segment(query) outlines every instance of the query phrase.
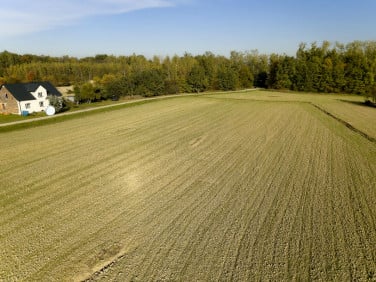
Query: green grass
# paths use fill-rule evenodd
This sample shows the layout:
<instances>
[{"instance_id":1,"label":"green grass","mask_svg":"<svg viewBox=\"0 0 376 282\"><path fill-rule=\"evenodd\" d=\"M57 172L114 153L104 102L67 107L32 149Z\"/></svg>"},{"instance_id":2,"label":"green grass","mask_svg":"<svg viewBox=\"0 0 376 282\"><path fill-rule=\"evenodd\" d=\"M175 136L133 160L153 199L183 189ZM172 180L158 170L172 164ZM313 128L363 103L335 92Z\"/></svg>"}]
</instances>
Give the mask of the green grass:
<instances>
[{"instance_id":1,"label":"green grass","mask_svg":"<svg viewBox=\"0 0 376 282\"><path fill-rule=\"evenodd\" d=\"M28 120L33 119L39 117L45 116L45 114L43 113L34 113L36 114L32 114L27 116L16 115L14 114L4 115L0 114L0 124L13 122L18 121Z\"/></svg>"},{"instance_id":2,"label":"green grass","mask_svg":"<svg viewBox=\"0 0 376 282\"><path fill-rule=\"evenodd\" d=\"M129 97L121 99L118 101L106 100L95 102L78 104L78 105L71 103L70 108L67 112L76 112L82 110L90 109L94 109L100 107L112 105L116 105L121 103L131 101L135 101L140 99L143 97L137 96L130 98ZM34 113L30 114L27 116L23 116L14 114L4 115L0 115L0 124L8 123L18 121L23 121L45 116L47 115L44 112L40 113Z\"/></svg>"},{"instance_id":3,"label":"green grass","mask_svg":"<svg viewBox=\"0 0 376 282\"><path fill-rule=\"evenodd\" d=\"M85 279L107 281L280 281L303 280L340 281L375 279L376 211L376 145L312 105L317 104L346 119L352 118L340 106L344 102L333 97L289 94L277 98L275 92L259 92L204 95L161 100L74 116L60 122L0 133L2 156L0 163L0 280L51 281L81 280ZM356 104L348 103L347 111L360 113L353 116L355 122L362 117ZM367 130L363 123L359 123L360 129Z\"/></svg>"},{"instance_id":4,"label":"green grass","mask_svg":"<svg viewBox=\"0 0 376 282\"><path fill-rule=\"evenodd\" d=\"M32 128L54 124L60 123L68 120L77 119L88 116L106 112L132 107L152 102L157 102L160 100L142 100L136 101L128 104L113 104L109 103L105 105L103 103L101 106L112 106L110 107L103 108L99 106L94 107L80 108L82 110L86 109L91 111L80 112L70 111L72 112L62 113L57 115L46 119L35 119L35 117L43 117L42 115L38 115L30 116L30 122L14 124L9 125L5 126L0 126L0 133L13 131L20 130L28 128ZM12 121L19 121L23 120L21 116L20 118ZM180 97L171 97L163 99L169 99L178 98Z\"/></svg>"}]
</instances>

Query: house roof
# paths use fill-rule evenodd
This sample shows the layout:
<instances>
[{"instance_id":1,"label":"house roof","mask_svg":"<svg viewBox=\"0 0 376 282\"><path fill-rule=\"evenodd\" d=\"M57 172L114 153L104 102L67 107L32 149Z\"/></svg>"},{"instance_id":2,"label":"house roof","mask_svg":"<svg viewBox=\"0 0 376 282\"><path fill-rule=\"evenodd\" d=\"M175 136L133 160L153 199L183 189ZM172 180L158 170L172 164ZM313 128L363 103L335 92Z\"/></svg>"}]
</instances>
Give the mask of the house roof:
<instances>
[{"instance_id":1,"label":"house roof","mask_svg":"<svg viewBox=\"0 0 376 282\"><path fill-rule=\"evenodd\" d=\"M29 92L35 92L39 86L43 86L47 91L47 95L50 96L57 96L59 97L63 95L50 83L51 82L45 81L43 82L22 83L10 84L4 84L3 86L19 101L35 100L36 98Z\"/></svg>"}]
</instances>

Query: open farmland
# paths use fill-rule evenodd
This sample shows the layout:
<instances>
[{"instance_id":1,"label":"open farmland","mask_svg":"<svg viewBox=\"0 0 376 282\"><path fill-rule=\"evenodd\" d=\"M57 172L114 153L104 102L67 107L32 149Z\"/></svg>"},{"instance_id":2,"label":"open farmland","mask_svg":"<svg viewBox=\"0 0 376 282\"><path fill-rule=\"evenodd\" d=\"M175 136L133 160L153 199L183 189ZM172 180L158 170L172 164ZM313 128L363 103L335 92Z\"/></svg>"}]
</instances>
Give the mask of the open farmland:
<instances>
[{"instance_id":1,"label":"open farmland","mask_svg":"<svg viewBox=\"0 0 376 282\"><path fill-rule=\"evenodd\" d=\"M351 113L344 112L340 106L347 103L328 97L293 96L270 92L252 92L167 99L133 107L101 113L59 123L0 134L1 157L0 164L0 280L59 281L63 280L122 281L166 281L338 280L376 280L376 144L350 129L308 102L317 103L328 111L335 109L334 115L352 119ZM361 121L361 115L354 114L354 120L361 130L373 134L376 125ZM374 113L370 111L366 118L372 119Z\"/></svg>"},{"instance_id":2,"label":"open farmland","mask_svg":"<svg viewBox=\"0 0 376 282\"><path fill-rule=\"evenodd\" d=\"M214 98L217 97L230 99L255 100L270 101L274 102L278 101L283 102L296 102L309 103L318 107L356 128L376 140L376 127L375 123L376 117L376 108L364 105L364 96L331 94L312 94L306 93L267 91L253 91L251 96L248 92L241 91L223 95L224 94L215 94L210 96Z\"/></svg>"}]
</instances>

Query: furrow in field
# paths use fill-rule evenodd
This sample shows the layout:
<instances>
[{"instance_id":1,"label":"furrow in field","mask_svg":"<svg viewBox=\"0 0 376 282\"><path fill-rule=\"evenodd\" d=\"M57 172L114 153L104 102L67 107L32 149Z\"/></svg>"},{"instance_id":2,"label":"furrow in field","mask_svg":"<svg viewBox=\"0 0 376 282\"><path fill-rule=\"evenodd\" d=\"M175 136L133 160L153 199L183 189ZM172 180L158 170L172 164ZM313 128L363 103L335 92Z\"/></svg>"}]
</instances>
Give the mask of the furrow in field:
<instances>
[{"instance_id":1,"label":"furrow in field","mask_svg":"<svg viewBox=\"0 0 376 282\"><path fill-rule=\"evenodd\" d=\"M204 234L209 234L206 232L204 232ZM210 240L207 242L211 242L211 240ZM197 241L201 241L199 240L194 240ZM164 257L166 256L162 256L160 257ZM229 175L227 174L226 174L224 175ZM210 221L208 222L213 222L211 221ZM201 256L199 255L198 255L199 257ZM241 141L240 143L242 143ZM216 229L215 227L214 229ZM218 239L220 239L219 237ZM147 251L146 253L148 253ZM195 257L197 257L196 255ZM229 186L229 185L228 184L228 186ZM231 186L230 185L230 187L231 187ZM212 211L212 213L213 213L213 212ZM206 228L206 230L207 230L207 229ZM208 238L207 239L208 241ZM199 249L200 249L200 248L199 247Z\"/></svg>"},{"instance_id":2,"label":"furrow in field","mask_svg":"<svg viewBox=\"0 0 376 282\"><path fill-rule=\"evenodd\" d=\"M59 131L59 137L53 136L50 146L46 146L44 140L40 137L35 141L31 141L27 138L20 142L25 142L25 152L21 153L18 151L17 153L21 158L22 167L21 168L22 175L20 176L40 173L52 173L44 168L51 164L50 168L65 162L74 160L74 156L83 154L88 155L92 152L92 148L93 143L92 139L102 141L95 144L105 145L97 149L107 150L122 144L113 142L114 137L121 136L123 141L130 136L133 136L130 140L134 146L138 145L139 139L134 140L134 130L128 130L130 127L138 129L138 138L145 138L142 132L151 120L152 123L157 116L161 123L155 124L156 128L154 128L156 132L162 131L164 125L163 118L167 114L155 113L154 116L146 115L150 117L147 121L143 116L141 120L144 124L141 128L137 128L137 124L141 121L122 121L124 115L119 115L117 119L112 119L111 122L106 120L100 120L100 124L95 125L93 119L91 127L86 124L87 120L85 119L84 123L80 122L81 128L74 128L78 126L71 122L73 130L78 131L79 135L72 140L69 135L70 127L63 134ZM8 173L10 179L16 179L27 183L28 178L21 178L16 176L20 174L19 170L8 162L4 169L9 169L3 173ZM14 189L11 185L5 188L1 192L9 195L9 189L14 193L20 193L18 189ZM9 149L7 151L10 155L4 155L4 159L8 159L13 160L10 156L14 156L16 153ZM181 120L185 115L183 110L180 114L174 117ZM57 153L51 154L45 153L46 149L57 151ZM40 152L45 157L39 157L34 152ZM114 130L107 125L117 125ZM124 133L121 127L125 126ZM45 174L40 177L45 179ZM8 172L13 171L14 175ZM108 141L106 145L103 141ZM34 146L34 150L29 149ZM53 130L53 126L49 127Z\"/></svg>"},{"instance_id":3,"label":"furrow in field","mask_svg":"<svg viewBox=\"0 0 376 282\"><path fill-rule=\"evenodd\" d=\"M263 176L264 180L262 183L267 179L270 181L264 189L260 189L262 192L262 198L256 202L258 206L254 217L249 221L248 225L251 230L244 232L245 237L242 240L246 246L240 245L238 250L244 253L238 255L237 261L245 266L238 265L240 266L235 265L240 271L235 272L237 276L241 272L244 277L238 277L235 279L247 279L247 272L252 273L257 272L256 269L264 267L262 260L257 256L264 252L262 246L259 246L259 242L267 243L262 240L268 234L273 231L273 221L277 220L278 214L273 210L278 203L279 199L283 199L284 191L279 191L279 189L284 189L285 187L281 185L281 181L291 173L288 160L289 160L291 153L290 149L295 141L291 139L283 143L288 146L282 146L274 152L271 149L268 153L268 163L271 167L270 168L264 167L263 171L267 173ZM294 128L283 127L284 132L288 132ZM273 175L267 174L271 171L276 171ZM253 233L253 239L248 237ZM263 214L259 214L262 210ZM291 119L291 116L286 117Z\"/></svg>"},{"instance_id":4,"label":"furrow in field","mask_svg":"<svg viewBox=\"0 0 376 282\"><path fill-rule=\"evenodd\" d=\"M288 256L287 252L289 247L288 241L291 236L290 230L292 225L296 208L297 191L301 190L302 184L302 178L296 176L304 174L303 168L306 166L307 158L311 153L312 147L303 152L299 149L307 136L312 142L314 137L312 133L315 127L303 128L301 124L295 124L290 134L295 137L287 142L291 145L283 150L286 157L278 165L284 167L284 171L280 172L281 176L279 180L275 185L278 187L277 196L275 197L263 226L259 233L261 237L258 241L262 242L264 239L264 244L259 243L255 248L261 248L264 259L264 263L259 266L262 270L257 273L267 273L262 278L271 279L284 280L285 271L288 267ZM307 116L302 112L295 119L307 123ZM293 131L296 134L291 134Z\"/></svg>"},{"instance_id":5,"label":"furrow in field","mask_svg":"<svg viewBox=\"0 0 376 282\"><path fill-rule=\"evenodd\" d=\"M79 207L76 209L80 209L83 207ZM167 145L169 144L165 144L165 143L162 145ZM74 196L79 196L81 195L77 195L77 194ZM94 195L91 195L92 198ZM157 147L156 150L158 150ZM150 161L150 160L151 159L147 160ZM189 120L188 119L188 121L189 121ZM94 165L95 167L95 164ZM90 178L90 177L89 176L89 178ZM84 200L84 202L85 202L85 201Z\"/></svg>"},{"instance_id":6,"label":"furrow in field","mask_svg":"<svg viewBox=\"0 0 376 282\"><path fill-rule=\"evenodd\" d=\"M158 222L156 219L155 222ZM173 202L173 201L172 200L172 202Z\"/></svg>"},{"instance_id":7,"label":"furrow in field","mask_svg":"<svg viewBox=\"0 0 376 282\"><path fill-rule=\"evenodd\" d=\"M17 131L2 135L14 140L6 154L10 156L19 149L22 154L6 163L6 172L0 174L11 187L0 188L0 245L0 279L41 281L68 280L156 281L165 280L227 281L268 280L361 280L372 277L375 266L375 252L372 247L376 244L375 217L376 192L374 178L376 154L375 146L308 104L247 101L196 97L148 104L130 109L123 109L60 124L58 129L48 125L52 135L45 140L57 144L55 149L45 148L48 156L44 159L27 149L34 145L39 153L44 147L39 143L44 134L34 129L28 129L29 138ZM33 176L22 182L14 179L21 171ZM50 167L59 173L47 172Z\"/></svg>"},{"instance_id":8,"label":"furrow in field","mask_svg":"<svg viewBox=\"0 0 376 282\"><path fill-rule=\"evenodd\" d=\"M299 213L298 217L302 221L300 231L295 235L299 242L298 248L298 256L285 257L274 248L279 245L274 241L278 240L278 232L272 233L276 235L269 237L265 237L266 242L271 241L273 246L268 250L264 248L265 252L257 259L262 261L263 256L266 267L263 265L263 278L268 277L265 273L272 278L283 277L287 277L283 272L284 262L291 259L294 263L298 262L296 266L289 277L314 277L317 279L329 279L349 277L338 268L332 266L335 261L339 259L335 257L336 251L331 246L326 239L327 231L320 226L328 226L327 214L326 210L330 202L326 200L322 203L325 198L327 188L333 188L330 181L333 177L331 168L326 165L329 157L333 155L324 145L334 136L316 122L305 140L302 135L296 139L303 139L298 143L291 145L300 148L299 154L295 156L298 160L301 158L308 158L311 164L305 168L305 173L298 177L300 171L298 166L294 166L292 176L299 178L294 189L301 190L300 183L307 189L305 197L294 204L306 206ZM216 276L215 271L210 273L205 276L209 268L213 270L218 264L222 266L226 265L226 258L221 257L223 254L222 250L216 255L209 256L212 263L207 265L204 253L196 252L193 242L200 241L202 247L196 247L200 250L209 250L214 248L210 246L211 241L210 237L205 237L205 234L213 234L216 229L223 230L217 225L212 225L217 227L213 229L209 223L205 223L205 229L201 229L200 240L197 236L186 244L185 251L190 251L192 260L197 257L202 258L197 263L192 265L191 259L186 262L186 267L181 268L181 262L178 266L172 262L167 263L170 268L164 268L164 273L154 272L154 278L162 278L166 279L174 277L174 268L181 269L180 273L177 277L185 277L184 273L191 273L195 268L196 277L201 277L203 280L214 277L228 277L229 269L221 269L222 276ZM311 141L315 145L309 151L300 149L305 143ZM279 220L285 220L286 215L290 213L287 209L281 209L285 212L279 215ZM282 224L275 221L276 228L271 230L273 231L280 229ZM210 216L206 216L201 222L214 222L208 220ZM303 254L303 261L298 263L300 256L299 254ZM291 159L287 158L282 163L290 163ZM281 184L284 182L289 182L289 178L285 177ZM287 234L286 240L295 238ZM180 258L184 258L183 252L180 252ZM156 259L152 265L159 264ZM288 208L295 208L291 203ZM299 273L305 273L304 276L299 276ZM306 223L307 217L312 219ZM221 237L215 237L219 242ZM234 257L230 255L228 259L230 260ZM139 276L129 276L137 279ZM277 259L280 263L274 264ZM141 277L145 278L150 277L146 275ZM231 276L234 277L247 277L245 276ZM268 257L272 252L274 256ZM154 249L149 248L149 253ZM341 265L342 261L337 262ZM280 209L282 204L287 205L281 202ZM285 244L281 238L282 244ZM134 257L128 257L129 260ZM303 160L301 165L304 166ZM313 122L311 118L309 122ZM323 176L322 180L319 176ZM213 212L209 214L217 214Z\"/></svg>"},{"instance_id":9,"label":"furrow in field","mask_svg":"<svg viewBox=\"0 0 376 282\"><path fill-rule=\"evenodd\" d=\"M164 249L165 253L158 253L156 256L160 259L171 257L175 257L178 250L182 250L179 246L181 241L175 242L176 238L185 236L189 225L197 226L197 217L200 217L203 222L205 222L206 229L212 229L212 225L213 221L206 221L205 219L217 209L221 207L224 203L224 198L227 198L227 194L234 191L228 191L229 184L232 180L225 176L228 175L232 175L237 171L238 167L236 166L237 162L235 157L239 155L234 154L235 148L231 148L233 145L226 150L231 152L224 154L224 159L212 164L209 171L216 167L217 174L219 170L221 174L214 177L217 180L213 184L208 186L203 183L207 188L206 196L195 202L193 207L188 207L188 211L183 211L181 215L177 218L178 222L173 224L179 231L178 235L170 229L166 234L166 241L161 245L164 246L170 241L169 248ZM214 191L212 186L217 183L221 183ZM150 258L152 262L149 263L149 267L159 259L154 260ZM225 167L218 169L222 163L225 163ZM154 279L152 275L149 279ZM172 251L175 255L171 255ZM196 187L192 187L193 190ZM221 238L215 238L219 240ZM205 216L208 212L209 214ZM180 227L184 226L184 228Z\"/></svg>"},{"instance_id":10,"label":"furrow in field","mask_svg":"<svg viewBox=\"0 0 376 282\"><path fill-rule=\"evenodd\" d=\"M86 148L85 151L87 154L84 155L93 155L84 162L85 166L93 165L93 162L96 162L99 157L100 161L105 162L112 158L116 157L117 153L120 155L127 151L131 151L132 147L127 146L123 149L124 146L121 146L121 142L124 142L124 139L120 139L119 142L112 142L112 147L111 145L105 148L97 148L96 144L92 144L91 147L87 148L87 145L80 145L80 149ZM69 173L73 173L74 170L81 169L80 165L76 163L70 166L70 168L67 173L69 176ZM46 175L42 175L36 179L33 183L40 183L40 181L46 181ZM153 141L153 136L155 140L155 138L160 138L155 136L155 132L149 140L143 142L144 144L148 144ZM63 158L62 163L69 163L73 162L77 159L73 157L73 158L65 160ZM13 189L14 191L18 191L18 195L22 193L18 190L23 190L21 189ZM58 159L54 159L50 162L58 163ZM97 158L96 151L100 151L100 154ZM162 128L153 128L157 132ZM120 150L115 150L113 149L120 146ZM138 138L143 138L142 134L139 134ZM109 152L113 151L110 156L107 152ZM100 159L101 157L105 157L107 159ZM25 193L21 194L24 198ZM137 145L140 146L139 142L137 142ZM62 170L67 171L64 167ZM49 188L44 185L45 189ZM38 188L37 191L39 191L42 189ZM132 136L134 140L136 136ZM92 152L92 154L88 153ZM35 166L39 164L37 163ZM49 172L45 172L46 174Z\"/></svg>"},{"instance_id":11,"label":"furrow in field","mask_svg":"<svg viewBox=\"0 0 376 282\"><path fill-rule=\"evenodd\" d=\"M352 208L348 209L347 219L351 224L351 230L347 230L348 239L347 239L348 247L352 254L351 257L351 271L353 275L352 278L356 280L361 279L370 268L371 272L375 267L376 263L374 253L370 252L376 245L376 240L373 227L375 223L369 215L375 214L373 210L369 210L366 199L369 195L364 193L364 185L367 185L373 178L363 179L361 171L361 163L354 162L357 156L349 154L345 160L346 166L345 168L346 174L350 176L346 182L346 188L348 193L349 199L348 205Z\"/></svg>"}]
</instances>

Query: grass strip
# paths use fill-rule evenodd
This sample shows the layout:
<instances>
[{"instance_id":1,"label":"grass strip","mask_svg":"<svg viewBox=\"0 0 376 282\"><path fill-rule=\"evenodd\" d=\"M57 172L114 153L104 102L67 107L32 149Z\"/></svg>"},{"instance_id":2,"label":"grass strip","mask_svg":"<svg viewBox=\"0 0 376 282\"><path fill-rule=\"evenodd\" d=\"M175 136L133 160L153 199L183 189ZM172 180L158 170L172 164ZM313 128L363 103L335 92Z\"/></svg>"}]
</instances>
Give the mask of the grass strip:
<instances>
[{"instance_id":1,"label":"grass strip","mask_svg":"<svg viewBox=\"0 0 376 282\"><path fill-rule=\"evenodd\" d=\"M22 123L11 124L11 125L0 126L0 133L10 132L13 131L20 130L42 126L60 123L69 120L85 117L91 115L122 109L129 108L149 103L163 100L175 98L180 98L178 97L167 97L162 99L154 99L137 101L129 103L117 105L103 107L99 108L95 108L88 110L78 112L74 112L63 115L57 115L53 117L44 119L38 119L29 121Z\"/></svg>"}]
</instances>

